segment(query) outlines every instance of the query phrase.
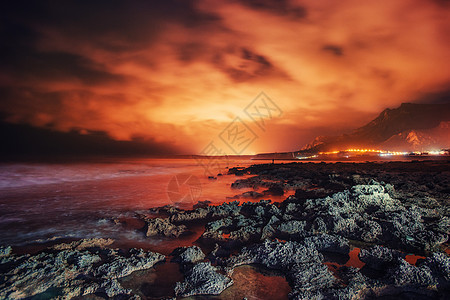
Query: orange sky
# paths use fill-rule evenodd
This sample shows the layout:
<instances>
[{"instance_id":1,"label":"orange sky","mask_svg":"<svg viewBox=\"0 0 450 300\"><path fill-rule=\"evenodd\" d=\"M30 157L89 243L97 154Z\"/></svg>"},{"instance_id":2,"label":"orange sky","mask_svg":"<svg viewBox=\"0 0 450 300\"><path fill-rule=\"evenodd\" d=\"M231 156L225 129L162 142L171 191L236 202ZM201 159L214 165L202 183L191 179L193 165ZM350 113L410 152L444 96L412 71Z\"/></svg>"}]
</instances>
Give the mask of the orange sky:
<instances>
[{"instance_id":1,"label":"orange sky","mask_svg":"<svg viewBox=\"0 0 450 300\"><path fill-rule=\"evenodd\" d=\"M81 132L104 131L114 139L127 140L137 137L147 138L156 143L170 144L182 153L199 153L213 140L228 154L234 153L220 138L221 133L236 117L240 117L257 136L242 153L297 150L318 134L337 134L365 124L387 107L396 107L402 102L413 101L431 93L448 90L450 80L450 7L448 2L419 0L371 1L350 0L336 1L266 1L258 0L226 1L206 0L181 2L173 0L158 4L135 1L114 2L106 8L99 0L86 5L70 1L55 5L45 1L32 7L2 7L2 35L8 46L3 57L7 67L0 71L2 98L0 109L7 122L21 122L62 131L77 130ZM264 131L243 111L263 91L283 112L268 120Z\"/></svg>"}]
</instances>

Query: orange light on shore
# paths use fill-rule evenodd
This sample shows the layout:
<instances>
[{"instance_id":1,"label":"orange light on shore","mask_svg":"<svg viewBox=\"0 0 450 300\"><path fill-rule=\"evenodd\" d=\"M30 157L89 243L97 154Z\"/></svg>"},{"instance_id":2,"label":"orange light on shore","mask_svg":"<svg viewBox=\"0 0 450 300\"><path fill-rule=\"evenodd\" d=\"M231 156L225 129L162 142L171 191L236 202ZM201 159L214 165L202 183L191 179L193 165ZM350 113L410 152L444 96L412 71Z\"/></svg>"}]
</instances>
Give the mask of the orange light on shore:
<instances>
[{"instance_id":1,"label":"orange light on shore","mask_svg":"<svg viewBox=\"0 0 450 300\"><path fill-rule=\"evenodd\" d=\"M402 151L394 151L377 149L359 148L351 148L349 149L343 150L329 151L319 152L318 155L325 155L344 154L348 154L350 153L358 155L365 154L377 154L381 156L394 156L415 155L449 155L448 151L441 150L439 151L424 151L420 152L416 151L412 152Z\"/></svg>"}]
</instances>

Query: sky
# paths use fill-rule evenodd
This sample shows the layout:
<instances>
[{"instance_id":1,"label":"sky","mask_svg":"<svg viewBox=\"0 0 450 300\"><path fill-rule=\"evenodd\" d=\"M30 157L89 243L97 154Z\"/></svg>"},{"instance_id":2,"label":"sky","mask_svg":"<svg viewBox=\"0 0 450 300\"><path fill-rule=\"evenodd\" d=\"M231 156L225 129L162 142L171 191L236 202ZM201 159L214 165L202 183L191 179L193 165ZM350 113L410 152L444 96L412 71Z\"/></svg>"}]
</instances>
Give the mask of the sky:
<instances>
[{"instance_id":1,"label":"sky","mask_svg":"<svg viewBox=\"0 0 450 300\"><path fill-rule=\"evenodd\" d=\"M84 135L101 134L119 142L137 140L148 144L149 148L184 154L192 153L209 154L215 153L240 154L298 150L318 135L340 134L364 125L386 108L396 108L403 102L412 102L426 99L427 95L450 90L450 2L423 0L369 1L351 0L332 1L310 0L244 0L228 1L206 0L92 1L3 1L0 5L0 117L8 124L27 124L36 128Z\"/></svg>"}]
</instances>

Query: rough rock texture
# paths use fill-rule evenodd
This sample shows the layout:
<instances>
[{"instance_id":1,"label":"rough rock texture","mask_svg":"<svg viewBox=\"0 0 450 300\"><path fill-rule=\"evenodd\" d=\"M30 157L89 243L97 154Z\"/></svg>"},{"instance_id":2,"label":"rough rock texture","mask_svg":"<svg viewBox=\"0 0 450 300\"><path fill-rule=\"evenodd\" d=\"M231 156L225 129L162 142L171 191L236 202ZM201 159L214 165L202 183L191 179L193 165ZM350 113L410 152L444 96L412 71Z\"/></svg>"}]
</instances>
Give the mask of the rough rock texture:
<instances>
[{"instance_id":1,"label":"rough rock texture","mask_svg":"<svg viewBox=\"0 0 450 300\"><path fill-rule=\"evenodd\" d=\"M404 258L405 255L398 251L377 245L376 245L369 249L361 249L359 256L360 260L366 264L366 266L376 270L386 270L390 266L391 266L397 262L399 258Z\"/></svg>"},{"instance_id":2,"label":"rough rock texture","mask_svg":"<svg viewBox=\"0 0 450 300\"><path fill-rule=\"evenodd\" d=\"M0 257L6 257L10 255L12 251L12 248L10 246L4 247L6 246L0 246Z\"/></svg>"},{"instance_id":3,"label":"rough rock texture","mask_svg":"<svg viewBox=\"0 0 450 300\"><path fill-rule=\"evenodd\" d=\"M99 248L105 247L111 245L114 241L113 239L93 238L89 239L84 239L77 241L76 241L69 243L63 243L52 246L51 248L55 250L66 250L70 249L75 250L83 250L88 248L101 247Z\"/></svg>"},{"instance_id":4,"label":"rough rock texture","mask_svg":"<svg viewBox=\"0 0 450 300\"><path fill-rule=\"evenodd\" d=\"M20 299L28 297L37 296L48 298L68 299L77 296L98 293L111 297L119 295L128 295L132 292L121 287L118 279L128 275L135 271L153 267L156 263L166 259L163 255L138 249L131 249L127 254L121 251L104 248L91 248L87 250L75 250L71 249L59 250L51 250L32 255L26 255L20 256L10 255L0 263L0 268L2 276L0 282L0 299ZM88 240L82 240L78 245L93 243Z\"/></svg>"},{"instance_id":5,"label":"rough rock texture","mask_svg":"<svg viewBox=\"0 0 450 300\"><path fill-rule=\"evenodd\" d=\"M187 227L184 225L176 225L170 222L169 218L164 219L158 218L152 219L147 219L147 227L146 236L150 237L151 236L157 236L157 235L169 237L178 237L187 231Z\"/></svg>"},{"instance_id":6,"label":"rough rock texture","mask_svg":"<svg viewBox=\"0 0 450 300\"><path fill-rule=\"evenodd\" d=\"M273 203L269 200L239 203L235 201L212 207L198 207L189 211L177 210L165 211L171 223L178 225L201 220L205 225L205 230L198 242L213 250L206 257L218 267L213 267L207 262L198 263L195 248L180 248L174 258L181 264L186 280L177 285L177 295L213 294L219 291L213 289L205 274L215 278L222 268L230 275L236 266L244 264L259 264L272 269L281 270L293 290L289 296L293 299L371 299L379 297L394 298L442 298L449 293L450 267L448 256L439 252L448 239L450 228L450 209L448 205L449 163L423 162L425 163L305 164L257 165L246 168L232 168L229 173L239 175L252 174L256 176L236 180L232 188L265 188L263 195L260 191L245 192L244 196L280 195L287 190L295 190L295 195L289 196L283 203ZM404 259L409 252L428 257L412 265ZM355 261L350 252L350 244L361 248L359 255L361 262ZM430 169L423 172L423 166Z\"/></svg>"},{"instance_id":7,"label":"rough rock texture","mask_svg":"<svg viewBox=\"0 0 450 300\"><path fill-rule=\"evenodd\" d=\"M170 254L174 256L172 260L172 261L177 262L184 264L192 264L201 261L205 259L205 255L201 249L197 246L193 246L189 247L178 247Z\"/></svg>"},{"instance_id":8,"label":"rough rock texture","mask_svg":"<svg viewBox=\"0 0 450 300\"><path fill-rule=\"evenodd\" d=\"M411 205L407 207L399 200L392 198L386 190L384 185L373 181L369 184L353 186L350 191L339 192L325 198L308 199L285 204L284 209L286 214L284 218L307 222L303 229L318 233L331 233L352 239L367 242L375 242L384 244L407 251L425 251L436 249L448 239L448 234L435 230L423 220L429 215L437 214L429 209L421 208ZM283 225L281 229L288 229L288 224Z\"/></svg>"},{"instance_id":9,"label":"rough rock texture","mask_svg":"<svg viewBox=\"0 0 450 300\"><path fill-rule=\"evenodd\" d=\"M213 266L208 262L201 262L194 265L185 272L185 280L182 282L177 282L175 289L175 295L185 297L195 295L217 295L219 294L228 287L234 283L231 278L218 272L217 268Z\"/></svg>"}]
</instances>

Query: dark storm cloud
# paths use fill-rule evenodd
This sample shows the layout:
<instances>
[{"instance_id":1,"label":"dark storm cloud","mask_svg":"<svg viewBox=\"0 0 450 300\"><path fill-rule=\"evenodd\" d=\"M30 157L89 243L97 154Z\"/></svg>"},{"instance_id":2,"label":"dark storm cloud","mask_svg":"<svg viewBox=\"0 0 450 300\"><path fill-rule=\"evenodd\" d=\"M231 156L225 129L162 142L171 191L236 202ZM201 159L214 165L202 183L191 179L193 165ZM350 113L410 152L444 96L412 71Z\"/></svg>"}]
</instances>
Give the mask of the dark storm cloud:
<instances>
[{"instance_id":1,"label":"dark storm cloud","mask_svg":"<svg viewBox=\"0 0 450 300\"><path fill-rule=\"evenodd\" d=\"M165 26L172 21L187 27L199 26L217 20L214 16L198 12L193 6L193 1L103 1L95 0L93 1L33 1L27 2L17 1L1 2L0 7L0 37L2 41L0 61L4 72L12 74L34 77L38 74L43 77L75 77L88 83L95 84L103 80L119 80L124 79L114 74L109 74L98 64L94 64L89 58L67 53L55 52L45 52L39 48L39 42L45 38L42 32L48 30L57 31L62 36L79 42L79 46L90 45L95 48L118 53L133 49L141 49L147 47L162 33Z\"/></svg>"},{"instance_id":2,"label":"dark storm cloud","mask_svg":"<svg viewBox=\"0 0 450 300\"><path fill-rule=\"evenodd\" d=\"M56 131L105 132L115 140L130 141L137 136L147 137L157 143L167 143L196 151L214 135L217 128L224 128L241 110L243 99L251 99L263 89L287 112L279 122L285 126L316 127L361 125L365 119L385 108L398 106L399 102L414 98L419 93L442 90L449 82L448 54L449 44L448 7L441 1L406 0L356 2L352 0L329 2L313 0L237 0L231 1L209 0L114 0L20 1L0 1L0 111L9 123L23 123ZM278 143L285 145L295 143L287 136L281 142L280 133L273 131L268 138L275 138L276 142L260 139L270 147ZM262 146L256 146L248 152L264 150ZM288 130L292 136L297 135L296 130ZM357 110L348 112L354 106Z\"/></svg>"},{"instance_id":3,"label":"dark storm cloud","mask_svg":"<svg viewBox=\"0 0 450 300\"><path fill-rule=\"evenodd\" d=\"M334 45L327 45L323 46L322 50L329 52L335 55L336 56L341 56L343 55L343 51L342 47L341 47Z\"/></svg>"},{"instance_id":4,"label":"dark storm cloud","mask_svg":"<svg viewBox=\"0 0 450 300\"><path fill-rule=\"evenodd\" d=\"M141 47L153 41L160 34L168 23L175 22L188 27L199 26L218 19L213 15L202 13L196 10L193 5L194 1L171 0L159 1L139 1L135 0L125 1L104 1L100 0L84 1L44 1L24 3L14 1L4 2L0 6L2 20L7 20L10 24L19 23L24 23L31 27L39 26L62 30L68 36L75 38L80 38L86 41L90 41L111 51L120 51L136 47Z\"/></svg>"},{"instance_id":5,"label":"dark storm cloud","mask_svg":"<svg viewBox=\"0 0 450 300\"><path fill-rule=\"evenodd\" d=\"M283 16L287 16L293 19L304 19L307 15L307 11L305 7L300 6L292 4L289 0L239 0L239 2L253 9L260 10L279 15Z\"/></svg>"},{"instance_id":6,"label":"dark storm cloud","mask_svg":"<svg viewBox=\"0 0 450 300\"><path fill-rule=\"evenodd\" d=\"M61 52L51 52L23 51L20 57L15 55L7 56L3 56L2 60L4 71L8 72L9 76L13 76L17 79L26 81L43 80L77 80L87 85L95 85L109 83L119 83L124 81L127 77L111 73L99 64L92 61L89 58L73 54Z\"/></svg>"},{"instance_id":7,"label":"dark storm cloud","mask_svg":"<svg viewBox=\"0 0 450 300\"><path fill-rule=\"evenodd\" d=\"M59 132L43 128L38 128L32 127L26 124L12 124L0 121L0 140L9 142L0 145L0 161L6 160L27 158L32 159L43 159L47 158L52 159L69 155L75 158L82 158L86 156L103 156L107 155L118 156L129 156L168 155L180 153L180 149L177 149L170 144L157 142L150 138L145 139L139 138L135 138L130 141L119 141L113 140L104 132L94 132L92 131L82 134L74 130L67 132Z\"/></svg>"},{"instance_id":8,"label":"dark storm cloud","mask_svg":"<svg viewBox=\"0 0 450 300\"><path fill-rule=\"evenodd\" d=\"M231 47L216 54L213 59L213 63L230 77L234 82L244 82L253 79L271 75L277 71L276 69L265 56L256 53L247 48L237 48Z\"/></svg>"}]
</instances>

